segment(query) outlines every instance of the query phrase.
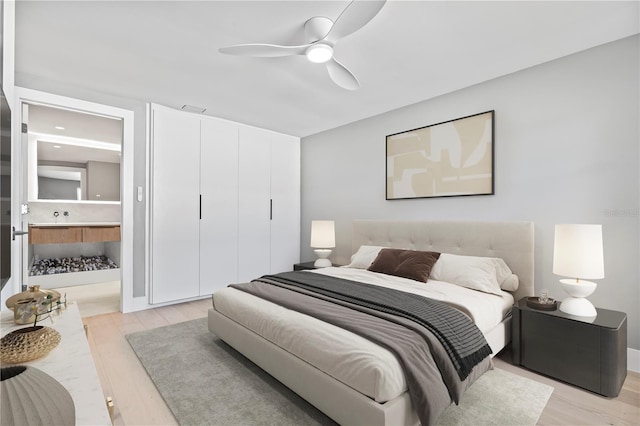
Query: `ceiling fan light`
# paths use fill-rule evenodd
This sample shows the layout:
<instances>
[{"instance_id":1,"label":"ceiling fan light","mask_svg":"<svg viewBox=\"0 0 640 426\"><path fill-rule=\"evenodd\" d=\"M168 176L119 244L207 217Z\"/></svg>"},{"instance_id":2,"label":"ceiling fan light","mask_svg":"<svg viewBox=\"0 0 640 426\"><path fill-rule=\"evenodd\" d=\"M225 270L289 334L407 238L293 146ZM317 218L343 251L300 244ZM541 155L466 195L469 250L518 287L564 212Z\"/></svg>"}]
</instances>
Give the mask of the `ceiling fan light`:
<instances>
[{"instance_id":1,"label":"ceiling fan light","mask_svg":"<svg viewBox=\"0 0 640 426\"><path fill-rule=\"evenodd\" d=\"M332 58L333 54L333 49L330 45L322 43L316 43L308 48L305 53L310 62L317 63L324 63L328 61Z\"/></svg>"}]
</instances>

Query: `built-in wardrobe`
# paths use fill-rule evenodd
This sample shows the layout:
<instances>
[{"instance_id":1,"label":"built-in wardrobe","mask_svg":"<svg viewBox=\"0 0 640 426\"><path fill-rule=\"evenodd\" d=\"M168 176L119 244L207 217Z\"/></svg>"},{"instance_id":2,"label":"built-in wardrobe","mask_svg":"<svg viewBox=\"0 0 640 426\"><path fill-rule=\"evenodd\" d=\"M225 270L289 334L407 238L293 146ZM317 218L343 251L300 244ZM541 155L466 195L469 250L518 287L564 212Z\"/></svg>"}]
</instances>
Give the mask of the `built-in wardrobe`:
<instances>
[{"instance_id":1,"label":"built-in wardrobe","mask_svg":"<svg viewBox=\"0 0 640 426\"><path fill-rule=\"evenodd\" d=\"M299 138L229 121L153 105L151 109L150 134L150 303L155 304L187 299L210 294L232 283L245 282L265 274L287 271L299 260L300 226L300 151Z\"/></svg>"}]
</instances>

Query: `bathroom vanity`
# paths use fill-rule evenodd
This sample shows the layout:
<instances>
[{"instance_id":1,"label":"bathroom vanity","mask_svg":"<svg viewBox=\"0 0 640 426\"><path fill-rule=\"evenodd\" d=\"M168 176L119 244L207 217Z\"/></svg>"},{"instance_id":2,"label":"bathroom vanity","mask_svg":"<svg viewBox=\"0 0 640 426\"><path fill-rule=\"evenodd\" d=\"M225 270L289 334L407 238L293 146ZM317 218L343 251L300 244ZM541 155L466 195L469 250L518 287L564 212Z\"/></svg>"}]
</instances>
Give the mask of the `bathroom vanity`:
<instances>
[{"instance_id":1,"label":"bathroom vanity","mask_svg":"<svg viewBox=\"0 0 640 426\"><path fill-rule=\"evenodd\" d=\"M120 270L118 266L120 262L120 222L73 222L57 223L42 222L29 224L29 274L28 281L29 285L39 285L43 288L53 288L96 283L110 281L116 281L120 279ZM112 266L107 269L82 270L60 273L46 273L41 275L33 274L34 266L43 259L48 263L53 264L56 259L67 258L80 258L92 256L106 256Z\"/></svg>"},{"instance_id":2,"label":"bathroom vanity","mask_svg":"<svg viewBox=\"0 0 640 426\"><path fill-rule=\"evenodd\" d=\"M105 222L103 223L67 223L61 224L53 223L29 224L29 244L54 244L77 243L89 243L115 241L120 241L120 223Z\"/></svg>"}]
</instances>

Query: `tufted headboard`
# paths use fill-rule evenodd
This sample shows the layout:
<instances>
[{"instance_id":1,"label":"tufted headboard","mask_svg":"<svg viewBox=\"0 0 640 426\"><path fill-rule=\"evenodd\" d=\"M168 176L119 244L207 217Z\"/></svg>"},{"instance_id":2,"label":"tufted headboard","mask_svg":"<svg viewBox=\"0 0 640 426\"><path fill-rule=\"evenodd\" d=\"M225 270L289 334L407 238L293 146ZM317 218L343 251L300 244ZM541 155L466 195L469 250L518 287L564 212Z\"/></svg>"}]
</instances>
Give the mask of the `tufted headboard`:
<instances>
[{"instance_id":1,"label":"tufted headboard","mask_svg":"<svg viewBox=\"0 0 640 426\"><path fill-rule=\"evenodd\" d=\"M428 250L453 254L502 258L519 278L519 288L513 294L516 301L523 297L534 295L534 227L532 222L478 222L432 221L411 222L401 221L356 220L353 224L352 246L354 254L361 245L372 245L419 250Z\"/></svg>"}]
</instances>

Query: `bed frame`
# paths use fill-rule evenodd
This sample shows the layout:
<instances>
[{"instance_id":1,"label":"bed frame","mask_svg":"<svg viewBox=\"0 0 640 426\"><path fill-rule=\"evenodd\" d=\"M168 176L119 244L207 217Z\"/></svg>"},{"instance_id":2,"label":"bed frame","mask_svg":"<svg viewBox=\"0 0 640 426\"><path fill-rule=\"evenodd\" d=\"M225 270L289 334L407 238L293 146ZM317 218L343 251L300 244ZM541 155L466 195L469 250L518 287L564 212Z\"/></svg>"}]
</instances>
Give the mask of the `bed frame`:
<instances>
[{"instance_id":1,"label":"bed frame","mask_svg":"<svg viewBox=\"0 0 640 426\"><path fill-rule=\"evenodd\" d=\"M218 312L214 309L209 310L208 329L299 395L340 424L359 425L419 425L417 416L412 408L408 391L388 402L380 404L354 390ZM429 250L464 255L495 257L503 258L520 280L519 289L513 293L515 300L534 294L534 231L532 222L409 222L364 220L353 222L353 249L354 253L361 245L373 245L422 250ZM510 341L510 317L485 335L495 354Z\"/></svg>"}]
</instances>

